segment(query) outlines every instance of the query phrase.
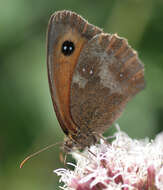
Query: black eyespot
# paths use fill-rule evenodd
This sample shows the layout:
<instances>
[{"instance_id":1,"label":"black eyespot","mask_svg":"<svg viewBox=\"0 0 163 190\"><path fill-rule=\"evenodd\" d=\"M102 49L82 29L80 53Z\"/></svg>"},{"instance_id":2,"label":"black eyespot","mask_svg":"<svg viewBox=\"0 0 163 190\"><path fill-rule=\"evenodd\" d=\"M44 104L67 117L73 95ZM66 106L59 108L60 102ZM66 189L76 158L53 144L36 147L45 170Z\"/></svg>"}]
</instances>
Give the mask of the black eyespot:
<instances>
[{"instance_id":1,"label":"black eyespot","mask_svg":"<svg viewBox=\"0 0 163 190\"><path fill-rule=\"evenodd\" d=\"M74 43L70 41L65 41L62 45L62 50L61 48L62 53L66 56L70 56L73 52L75 48Z\"/></svg>"}]
</instances>

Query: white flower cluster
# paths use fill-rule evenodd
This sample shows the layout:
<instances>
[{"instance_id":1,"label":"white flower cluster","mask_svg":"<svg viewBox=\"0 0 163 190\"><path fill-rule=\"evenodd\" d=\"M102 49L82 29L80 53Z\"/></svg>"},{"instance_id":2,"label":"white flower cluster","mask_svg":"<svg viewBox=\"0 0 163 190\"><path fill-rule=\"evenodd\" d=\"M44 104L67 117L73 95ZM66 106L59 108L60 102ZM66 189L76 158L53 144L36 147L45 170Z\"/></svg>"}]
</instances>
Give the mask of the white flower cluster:
<instances>
[{"instance_id":1,"label":"white flower cluster","mask_svg":"<svg viewBox=\"0 0 163 190\"><path fill-rule=\"evenodd\" d=\"M128 135L120 131L115 134L116 137L114 141L110 144L101 139L99 144L92 146L88 149L81 153L73 152L72 154L75 159L77 163L74 167L74 171L66 169L58 169L54 171L57 175L61 176L60 181L64 182L65 185L61 188L65 190L96 190L100 189L113 190L145 190L143 189L151 190L163 190L163 133L157 135L156 139L152 141L148 141L150 139L138 140L131 139Z\"/></svg>"}]
</instances>

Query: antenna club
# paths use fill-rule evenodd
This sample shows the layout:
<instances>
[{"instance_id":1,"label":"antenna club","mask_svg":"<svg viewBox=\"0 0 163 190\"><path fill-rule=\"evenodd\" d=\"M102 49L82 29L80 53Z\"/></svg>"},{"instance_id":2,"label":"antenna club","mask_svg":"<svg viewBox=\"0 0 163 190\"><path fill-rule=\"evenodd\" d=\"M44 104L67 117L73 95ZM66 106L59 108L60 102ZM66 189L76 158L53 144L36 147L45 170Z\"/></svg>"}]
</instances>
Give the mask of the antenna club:
<instances>
[{"instance_id":1,"label":"antenna club","mask_svg":"<svg viewBox=\"0 0 163 190\"><path fill-rule=\"evenodd\" d=\"M28 157L27 157L21 162L20 167L21 169L25 163L30 157L29 155Z\"/></svg>"}]
</instances>

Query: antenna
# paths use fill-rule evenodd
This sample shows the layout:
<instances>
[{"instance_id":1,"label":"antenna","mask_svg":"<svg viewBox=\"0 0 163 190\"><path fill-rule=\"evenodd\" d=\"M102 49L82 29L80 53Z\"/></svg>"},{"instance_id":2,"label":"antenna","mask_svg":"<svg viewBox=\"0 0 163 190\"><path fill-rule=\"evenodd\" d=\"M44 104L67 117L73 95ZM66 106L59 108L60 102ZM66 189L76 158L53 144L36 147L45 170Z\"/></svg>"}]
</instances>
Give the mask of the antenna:
<instances>
[{"instance_id":1,"label":"antenna","mask_svg":"<svg viewBox=\"0 0 163 190\"><path fill-rule=\"evenodd\" d=\"M28 156L21 162L20 167L21 169L23 166L28 160L42 152L44 152L44 151L53 147L59 144L62 144L62 142L58 142L54 144L52 144L32 154Z\"/></svg>"}]
</instances>

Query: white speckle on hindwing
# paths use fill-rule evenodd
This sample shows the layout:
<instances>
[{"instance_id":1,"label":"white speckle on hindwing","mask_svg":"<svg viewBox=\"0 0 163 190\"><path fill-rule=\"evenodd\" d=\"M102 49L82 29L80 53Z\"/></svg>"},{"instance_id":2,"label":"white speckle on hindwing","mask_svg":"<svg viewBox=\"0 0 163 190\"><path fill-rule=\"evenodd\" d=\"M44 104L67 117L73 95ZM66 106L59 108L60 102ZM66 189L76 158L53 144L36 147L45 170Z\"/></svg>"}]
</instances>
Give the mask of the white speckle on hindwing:
<instances>
[{"instance_id":1,"label":"white speckle on hindwing","mask_svg":"<svg viewBox=\"0 0 163 190\"><path fill-rule=\"evenodd\" d=\"M120 91L120 87L118 82L116 81L114 75L113 77L113 73L109 71L109 64L116 64L116 62L115 57L110 55L110 56L104 52L102 56L101 54L100 64L99 65L100 71L98 75L99 75L101 84L105 87L109 88L112 92L117 92L117 91L119 92Z\"/></svg>"},{"instance_id":2,"label":"white speckle on hindwing","mask_svg":"<svg viewBox=\"0 0 163 190\"><path fill-rule=\"evenodd\" d=\"M72 81L73 83L77 83L78 84L80 88L84 88L86 84L88 81L86 78L82 77L78 71L76 71L73 76Z\"/></svg>"}]
</instances>

